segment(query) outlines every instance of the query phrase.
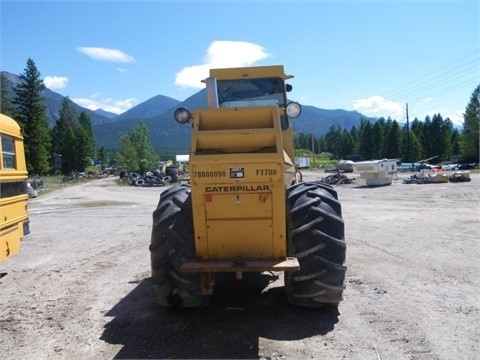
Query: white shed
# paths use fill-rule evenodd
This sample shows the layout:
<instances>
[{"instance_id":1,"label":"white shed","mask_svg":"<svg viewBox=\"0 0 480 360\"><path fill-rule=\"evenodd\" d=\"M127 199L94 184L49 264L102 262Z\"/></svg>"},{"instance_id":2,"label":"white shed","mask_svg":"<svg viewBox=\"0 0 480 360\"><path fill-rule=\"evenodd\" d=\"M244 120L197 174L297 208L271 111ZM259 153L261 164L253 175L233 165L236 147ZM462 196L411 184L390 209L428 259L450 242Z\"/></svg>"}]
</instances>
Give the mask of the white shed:
<instances>
[{"instance_id":1,"label":"white shed","mask_svg":"<svg viewBox=\"0 0 480 360\"><path fill-rule=\"evenodd\" d=\"M296 163L299 168L309 168L310 166L310 158L306 157L295 157L294 159L295 161L295 165Z\"/></svg>"},{"instance_id":2,"label":"white shed","mask_svg":"<svg viewBox=\"0 0 480 360\"><path fill-rule=\"evenodd\" d=\"M354 163L353 166L354 172L360 173L360 178L366 180L366 185L371 186L391 185L393 177L397 175L397 159L383 159L381 160L375 160L359 162Z\"/></svg>"},{"instance_id":3,"label":"white shed","mask_svg":"<svg viewBox=\"0 0 480 360\"><path fill-rule=\"evenodd\" d=\"M176 161L179 162L183 163L184 162L188 162L189 160L189 155L187 154L185 155L176 155Z\"/></svg>"}]
</instances>

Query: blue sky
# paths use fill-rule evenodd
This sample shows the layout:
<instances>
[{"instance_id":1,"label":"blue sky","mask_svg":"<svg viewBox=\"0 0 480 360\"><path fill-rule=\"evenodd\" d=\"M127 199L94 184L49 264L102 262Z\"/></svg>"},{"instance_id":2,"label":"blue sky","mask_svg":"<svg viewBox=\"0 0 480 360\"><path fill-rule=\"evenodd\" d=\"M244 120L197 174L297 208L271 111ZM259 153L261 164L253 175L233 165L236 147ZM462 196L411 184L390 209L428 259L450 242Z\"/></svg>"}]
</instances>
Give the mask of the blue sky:
<instances>
[{"instance_id":1,"label":"blue sky","mask_svg":"<svg viewBox=\"0 0 480 360\"><path fill-rule=\"evenodd\" d=\"M405 103L409 105L409 115L424 120L425 116L439 113L458 124L463 122L463 113L475 88L480 82L480 4L476 0L358 1L287 0L227 1L169 1L165 0L137 1L42 1L0 0L1 21L0 70L18 74L24 73L28 57L33 59L47 87L69 98L84 107L120 113L157 95L165 95L182 101L202 88L201 79L207 77L209 67L265 65L284 65L286 73L293 75L291 99L321 108L356 110L368 116L389 116L399 121L405 121Z\"/></svg>"}]
</instances>

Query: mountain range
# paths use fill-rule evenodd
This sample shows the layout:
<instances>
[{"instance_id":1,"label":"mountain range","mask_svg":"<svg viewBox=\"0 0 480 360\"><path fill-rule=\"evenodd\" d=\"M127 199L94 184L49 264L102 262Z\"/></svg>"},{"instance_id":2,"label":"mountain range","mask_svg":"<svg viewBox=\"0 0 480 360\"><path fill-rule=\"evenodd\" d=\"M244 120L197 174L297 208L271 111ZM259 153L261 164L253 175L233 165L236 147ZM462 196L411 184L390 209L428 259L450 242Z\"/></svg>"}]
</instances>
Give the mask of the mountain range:
<instances>
[{"instance_id":1,"label":"mountain range","mask_svg":"<svg viewBox=\"0 0 480 360\"><path fill-rule=\"evenodd\" d=\"M91 120L95 137L97 148L103 147L109 151L114 151L118 146L120 137L126 133L140 122L144 123L148 129L152 145L158 153L169 158L176 154L188 154L190 135L190 126L178 124L173 118L174 110L181 106L193 110L197 108L203 108L207 106L206 91L202 89L185 100L181 101L162 95L157 95L118 115L100 109L93 111L72 103L77 114L86 111ZM339 109L332 110L322 109L312 106L302 105L302 112L300 116L292 121L292 126L295 132L313 133L317 136L323 135L333 126L339 126L343 129L349 130L353 125L358 128L362 119L377 120L365 116L358 112ZM65 97L45 87L41 95L45 98L46 113L50 127L53 127L59 116L64 98ZM9 97L14 98L13 87L21 81L19 76L2 70L2 73L7 83L7 92Z\"/></svg>"}]
</instances>

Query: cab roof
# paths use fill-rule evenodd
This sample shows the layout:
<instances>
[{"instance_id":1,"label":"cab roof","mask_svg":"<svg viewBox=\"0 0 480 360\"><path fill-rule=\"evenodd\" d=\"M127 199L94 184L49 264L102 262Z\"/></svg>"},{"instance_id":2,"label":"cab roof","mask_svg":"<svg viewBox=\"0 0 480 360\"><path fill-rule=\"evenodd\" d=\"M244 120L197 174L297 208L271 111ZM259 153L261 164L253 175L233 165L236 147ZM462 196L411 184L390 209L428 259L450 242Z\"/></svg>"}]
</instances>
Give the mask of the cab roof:
<instances>
[{"instance_id":1,"label":"cab roof","mask_svg":"<svg viewBox=\"0 0 480 360\"><path fill-rule=\"evenodd\" d=\"M274 66L243 67L235 68L211 69L210 72L210 77L213 77L217 79L224 80L232 79L251 78L279 77L285 79L290 79L294 76L285 74L284 69L282 65L276 65Z\"/></svg>"},{"instance_id":2,"label":"cab roof","mask_svg":"<svg viewBox=\"0 0 480 360\"><path fill-rule=\"evenodd\" d=\"M5 134L14 136L19 137L21 137L21 129L18 123L13 119L3 114L0 114L0 132Z\"/></svg>"}]
</instances>

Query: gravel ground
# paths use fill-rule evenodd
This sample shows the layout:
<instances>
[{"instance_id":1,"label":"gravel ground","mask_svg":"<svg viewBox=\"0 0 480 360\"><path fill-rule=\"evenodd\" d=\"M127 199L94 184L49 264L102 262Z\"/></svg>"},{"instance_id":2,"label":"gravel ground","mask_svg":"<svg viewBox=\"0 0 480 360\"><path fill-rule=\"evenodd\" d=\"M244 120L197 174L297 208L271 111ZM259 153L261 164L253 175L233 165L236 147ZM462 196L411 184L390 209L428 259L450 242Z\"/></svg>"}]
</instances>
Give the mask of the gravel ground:
<instances>
[{"instance_id":1,"label":"gravel ground","mask_svg":"<svg viewBox=\"0 0 480 360\"><path fill-rule=\"evenodd\" d=\"M471 182L420 185L402 183L411 174L403 173L388 187L366 187L355 173L346 175L357 180L350 184L335 186L341 201L346 230L348 271L344 300L339 306L312 310L292 307L288 304L283 288L282 274L264 274L239 281L228 275L219 277L210 306L201 310L177 311L156 306L150 277L149 246L152 216L162 188L120 187L113 177L64 188L29 200L32 233L23 239L21 252L0 264L0 348L0 357L6 359L218 358L313 359L477 359L480 350L479 277L479 228L480 174L472 174ZM306 171L304 180L319 180L329 174Z\"/></svg>"}]
</instances>

